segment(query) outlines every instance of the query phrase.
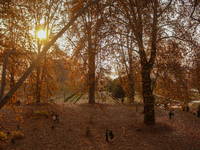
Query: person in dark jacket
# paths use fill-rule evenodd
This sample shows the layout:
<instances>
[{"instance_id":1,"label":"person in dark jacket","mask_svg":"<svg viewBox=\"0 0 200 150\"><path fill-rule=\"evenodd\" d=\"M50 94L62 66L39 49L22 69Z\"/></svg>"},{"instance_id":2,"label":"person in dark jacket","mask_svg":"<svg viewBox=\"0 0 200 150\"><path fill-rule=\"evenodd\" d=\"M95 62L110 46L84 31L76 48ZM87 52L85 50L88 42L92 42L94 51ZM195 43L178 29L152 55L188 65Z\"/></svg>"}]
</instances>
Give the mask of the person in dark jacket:
<instances>
[{"instance_id":1,"label":"person in dark jacket","mask_svg":"<svg viewBox=\"0 0 200 150\"><path fill-rule=\"evenodd\" d=\"M171 111L170 109L169 116L170 120L172 115Z\"/></svg>"},{"instance_id":2,"label":"person in dark jacket","mask_svg":"<svg viewBox=\"0 0 200 150\"><path fill-rule=\"evenodd\" d=\"M113 134L111 130L109 134L109 135L111 139L112 142L113 139Z\"/></svg>"},{"instance_id":3,"label":"person in dark jacket","mask_svg":"<svg viewBox=\"0 0 200 150\"><path fill-rule=\"evenodd\" d=\"M108 130L106 128L106 140L108 143Z\"/></svg>"}]
</instances>

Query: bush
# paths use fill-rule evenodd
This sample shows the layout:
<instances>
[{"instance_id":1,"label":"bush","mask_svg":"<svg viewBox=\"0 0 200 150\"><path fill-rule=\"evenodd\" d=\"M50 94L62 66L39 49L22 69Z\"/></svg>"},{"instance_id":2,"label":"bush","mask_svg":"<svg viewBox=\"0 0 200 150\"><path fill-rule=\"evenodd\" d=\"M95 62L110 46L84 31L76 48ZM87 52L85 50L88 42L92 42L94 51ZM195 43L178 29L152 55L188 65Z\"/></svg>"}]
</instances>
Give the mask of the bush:
<instances>
[{"instance_id":1,"label":"bush","mask_svg":"<svg viewBox=\"0 0 200 150\"><path fill-rule=\"evenodd\" d=\"M112 92L112 96L116 98L124 98L125 97L125 93L122 86L118 84L117 84L114 88Z\"/></svg>"},{"instance_id":2,"label":"bush","mask_svg":"<svg viewBox=\"0 0 200 150\"><path fill-rule=\"evenodd\" d=\"M198 107L197 113L197 117L199 117L200 119L200 104Z\"/></svg>"},{"instance_id":3,"label":"bush","mask_svg":"<svg viewBox=\"0 0 200 150\"><path fill-rule=\"evenodd\" d=\"M47 116L49 114L44 110L40 110L42 111L36 111L33 113L37 116Z\"/></svg>"},{"instance_id":4,"label":"bush","mask_svg":"<svg viewBox=\"0 0 200 150\"><path fill-rule=\"evenodd\" d=\"M188 104L186 107L186 112L190 112L188 111L190 110Z\"/></svg>"},{"instance_id":5,"label":"bush","mask_svg":"<svg viewBox=\"0 0 200 150\"><path fill-rule=\"evenodd\" d=\"M3 141L7 139L7 135L2 132L0 132L0 141Z\"/></svg>"},{"instance_id":6,"label":"bush","mask_svg":"<svg viewBox=\"0 0 200 150\"><path fill-rule=\"evenodd\" d=\"M24 137L24 134L19 131L17 131L19 132L15 131L11 133L12 135L12 139L20 139Z\"/></svg>"}]
</instances>

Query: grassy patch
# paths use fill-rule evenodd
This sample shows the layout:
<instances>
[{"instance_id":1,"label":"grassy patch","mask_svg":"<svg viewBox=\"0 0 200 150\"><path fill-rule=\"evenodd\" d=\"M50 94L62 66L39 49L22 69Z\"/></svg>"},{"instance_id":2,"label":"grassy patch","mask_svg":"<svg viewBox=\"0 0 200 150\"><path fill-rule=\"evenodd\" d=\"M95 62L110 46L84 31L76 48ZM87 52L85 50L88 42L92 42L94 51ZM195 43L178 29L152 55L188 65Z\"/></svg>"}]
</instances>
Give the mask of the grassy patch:
<instances>
[{"instance_id":1,"label":"grassy patch","mask_svg":"<svg viewBox=\"0 0 200 150\"><path fill-rule=\"evenodd\" d=\"M0 141L3 141L7 139L7 135L2 132L0 132Z\"/></svg>"},{"instance_id":2,"label":"grassy patch","mask_svg":"<svg viewBox=\"0 0 200 150\"><path fill-rule=\"evenodd\" d=\"M11 133L12 137L12 139L22 139L24 136L24 134L19 131L17 131L19 132L15 131Z\"/></svg>"}]
</instances>

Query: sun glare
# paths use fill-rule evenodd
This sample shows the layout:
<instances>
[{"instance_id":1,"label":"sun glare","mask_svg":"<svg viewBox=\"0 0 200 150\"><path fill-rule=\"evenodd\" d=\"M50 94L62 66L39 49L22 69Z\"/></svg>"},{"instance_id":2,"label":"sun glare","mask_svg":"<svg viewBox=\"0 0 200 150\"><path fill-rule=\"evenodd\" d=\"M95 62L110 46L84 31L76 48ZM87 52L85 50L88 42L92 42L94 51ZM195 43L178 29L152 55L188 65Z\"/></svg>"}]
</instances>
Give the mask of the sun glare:
<instances>
[{"instance_id":1,"label":"sun glare","mask_svg":"<svg viewBox=\"0 0 200 150\"><path fill-rule=\"evenodd\" d=\"M46 38L46 34L45 31L41 30L40 29L37 33L37 37L41 39L42 39Z\"/></svg>"}]
</instances>

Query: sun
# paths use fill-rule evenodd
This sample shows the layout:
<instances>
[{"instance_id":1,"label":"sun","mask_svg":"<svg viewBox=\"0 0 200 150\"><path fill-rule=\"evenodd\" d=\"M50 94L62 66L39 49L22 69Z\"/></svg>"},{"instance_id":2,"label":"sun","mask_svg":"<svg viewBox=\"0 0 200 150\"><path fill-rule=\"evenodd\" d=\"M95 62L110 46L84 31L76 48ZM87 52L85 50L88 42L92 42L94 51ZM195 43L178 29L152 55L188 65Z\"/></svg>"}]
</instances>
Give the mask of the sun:
<instances>
[{"instance_id":1,"label":"sun","mask_svg":"<svg viewBox=\"0 0 200 150\"><path fill-rule=\"evenodd\" d=\"M41 39L42 39L46 38L46 34L44 30L39 30L37 33L37 37Z\"/></svg>"}]
</instances>

